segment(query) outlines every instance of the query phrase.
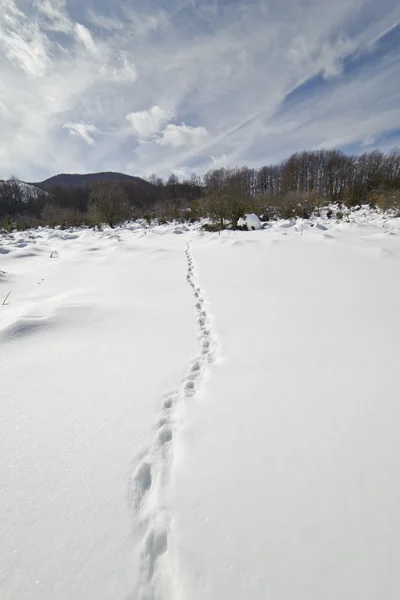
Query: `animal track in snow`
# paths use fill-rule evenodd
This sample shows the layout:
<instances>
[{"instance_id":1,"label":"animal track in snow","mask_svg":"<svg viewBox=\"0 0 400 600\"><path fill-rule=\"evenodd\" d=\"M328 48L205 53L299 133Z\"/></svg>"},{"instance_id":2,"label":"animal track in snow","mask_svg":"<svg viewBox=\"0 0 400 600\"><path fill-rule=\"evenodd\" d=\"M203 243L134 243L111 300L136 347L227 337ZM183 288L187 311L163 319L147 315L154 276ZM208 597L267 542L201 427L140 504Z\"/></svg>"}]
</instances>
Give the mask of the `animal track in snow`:
<instances>
[{"instance_id":1,"label":"animal track in snow","mask_svg":"<svg viewBox=\"0 0 400 600\"><path fill-rule=\"evenodd\" d=\"M195 392L195 381L194 379L190 379L186 382L185 387L185 392L186 396L192 396Z\"/></svg>"},{"instance_id":2,"label":"animal track in snow","mask_svg":"<svg viewBox=\"0 0 400 600\"><path fill-rule=\"evenodd\" d=\"M156 564L158 557L166 553L168 546L168 538L167 531L163 528L153 528L147 533L142 554L142 558L145 568L145 578L149 583L153 577Z\"/></svg>"},{"instance_id":3,"label":"animal track in snow","mask_svg":"<svg viewBox=\"0 0 400 600\"><path fill-rule=\"evenodd\" d=\"M207 364L214 360L214 343L210 321L205 307L204 296L195 279L196 268L189 243L186 250L187 266L186 279L194 294L194 307L199 330L199 353L188 369L179 390L166 394L162 401L161 409L157 422L157 429L152 443L131 477L129 491L130 504L134 513L136 523L142 533L141 560L140 565L141 577L140 589L136 591L135 600L154 600L164 595L157 590L160 577L169 579L168 537L171 518L165 498L165 489L169 479L176 425L175 412L177 405L194 397L202 380ZM160 555L165 555L163 571L158 573L157 565Z\"/></svg>"},{"instance_id":4,"label":"animal track in snow","mask_svg":"<svg viewBox=\"0 0 400 600\"><path fill-rule=\"evenodd\" d=\"M208 315L204 307L204 299L200 287L196 284L195 277L195 266L191 252L190 245L188 244L186 252L188 260L188 271L187 278L190 285L194 289L195 304L195 308L197 312L197 319L202 336L200 346L201 355L206 358L208 362L213 362L214 358L214 353L213 349L214 345L212 338Z\"/></svg>"},{"instance_id":5,"label":"animal track in snow","mask_svg":"<svg viewBox=\"0 0 400 600\"><path fill-rule=\"evenodd\" d=\"M191 367L190 370L192 372L197 372L201 370L201 363L199 361L195 361Z\"/></svg>"},{"instance_id":6,"label":"animal track in snow","mask_svg":"<svg viewBox=\"0 0 400 600\"><path fill-rule=\"evenodd\" d=\"M132 484L129 496L130 496L130 500L136 512L138 510L142 502L144 496L151 486L152 480L151 467L149 463L144 460L137 468L133 476L132 480Z\"/></svg>"},{"instance_id":7,"label":"animal track in snow","mask_svg":"<svg viewBox=\"0 0 400 600\"><path fill-rule=\"evenodd\" d=\"M165 409L171 409L174 405L175 402L177 398L174 396L172 395L170 396L164 400L163 407Z\"/></svg>"},{"instance_id":8,"label":"animal track in snow","mask_svg":"<svg viewBox=\"0 0 400 600\"><path fill-rule=\"evenodd\" d=\"M164 424L158 431L158 439L161 445L164 445L172 441L173 435L172 429L167 425L169 424Z\"/></svg>"}]
</instances>

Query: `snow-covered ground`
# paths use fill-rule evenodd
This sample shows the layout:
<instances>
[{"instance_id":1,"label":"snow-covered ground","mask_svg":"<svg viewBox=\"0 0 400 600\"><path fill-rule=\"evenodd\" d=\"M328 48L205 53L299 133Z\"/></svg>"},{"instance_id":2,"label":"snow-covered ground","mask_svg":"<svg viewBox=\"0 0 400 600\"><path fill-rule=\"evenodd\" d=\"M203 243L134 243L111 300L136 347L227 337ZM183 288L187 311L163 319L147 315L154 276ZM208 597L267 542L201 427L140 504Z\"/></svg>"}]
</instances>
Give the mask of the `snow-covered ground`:
<instances>
[{"instance_id":1,"label":"snow-covered ground","mask_svg":"<svg viewBox=\"0 0 400 600\"><path fill-rule=\"evenodd\" d=\"M164 226L150 230L129 224L116 230L33 231L0 236L0 597L5 600L222 600L355 600L397 600L400 588L400 416L398 375L400 367L400 220L360 210L349 221L279 222L255 232L202 233L197 226Z\"/></svg>"}]
</instances>

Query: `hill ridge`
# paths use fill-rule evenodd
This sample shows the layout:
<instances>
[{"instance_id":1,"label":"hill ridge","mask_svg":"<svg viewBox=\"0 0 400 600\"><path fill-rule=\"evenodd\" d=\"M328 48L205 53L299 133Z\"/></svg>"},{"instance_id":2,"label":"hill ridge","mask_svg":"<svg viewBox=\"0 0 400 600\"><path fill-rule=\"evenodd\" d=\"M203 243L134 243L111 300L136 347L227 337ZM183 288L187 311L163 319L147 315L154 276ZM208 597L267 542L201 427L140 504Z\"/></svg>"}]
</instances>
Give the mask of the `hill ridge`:
<instances>
[{"instance_id":1,"label":"hill ridge","mask_svg":"<svg viewBox=\"0 0 400 600\"><path fill-rule=\"evenodd\" d=\"M48 178L40 182L34 182L33 185L47 187L53 187L59 185L64 185L68 187L86 187L91 184L99 181L112 182L122 182L126 181L135 182L150 189L154 185L139 177L114 171L101 171L103 172L87 173L61 173Z\"/></svg>"}]
</instances>

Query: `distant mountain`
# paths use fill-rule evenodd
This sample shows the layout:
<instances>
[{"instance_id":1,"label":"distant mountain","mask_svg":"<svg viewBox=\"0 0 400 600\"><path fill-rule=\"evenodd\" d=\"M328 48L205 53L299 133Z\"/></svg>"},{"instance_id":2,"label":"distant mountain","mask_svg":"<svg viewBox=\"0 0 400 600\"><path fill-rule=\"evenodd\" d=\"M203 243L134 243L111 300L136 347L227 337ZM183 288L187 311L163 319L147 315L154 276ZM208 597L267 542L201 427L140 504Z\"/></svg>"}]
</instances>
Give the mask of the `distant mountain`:
<instances>
[{"instance_id":1,"label":"distant mountain","mask_svg":"<svg viewBox=\"0 0 400 600\"><path fill-rule=\"evenodd\" d=\"M81 188L89 186L94 183L99 182L127 182L136 183L138 187L149 191L155 187L150 183L141 178L128 175L122 173L110 172L100 172L102 173L78 174L60 174L47 179L43 181L32 184L43 189L59 186L64 186L68 187Z\"/></svg>"},{"instance_id":2,"label":"distant mountain","mask_svg":"<svg viewBox=\"0 0 400 600\"><path fill-rule=\"evenodd\" d=\"M83 211L82 206L88 206L90 191L90 186L98 182L111 183L121 183L124 187L129 201L133 206L145 208L158 202L170 202L190 201L201 196L204 189L200 186L192 186L185 183L178 183L161 185L155 185L141 178L116 172L99 172L101 173L77 174L59 174L43 181L31 184L38 189L45 191L58 198L57 203L64 207L68 205Z\"/></svg>"}]
</instances>

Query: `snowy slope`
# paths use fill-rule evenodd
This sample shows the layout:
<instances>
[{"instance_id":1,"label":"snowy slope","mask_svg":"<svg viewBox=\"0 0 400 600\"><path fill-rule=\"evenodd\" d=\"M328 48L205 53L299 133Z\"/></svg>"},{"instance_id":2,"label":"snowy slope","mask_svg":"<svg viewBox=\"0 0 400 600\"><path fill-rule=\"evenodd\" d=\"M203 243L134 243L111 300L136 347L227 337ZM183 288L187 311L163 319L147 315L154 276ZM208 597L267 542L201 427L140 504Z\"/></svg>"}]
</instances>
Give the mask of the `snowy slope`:
<instances>
[{"instance_id":1,"label":"snowy slope","mask_svg":"<svg viewBox=\"0 0 400 600\"><path fill-rule=\"evenodd\" d=\"M25 201L31 198L36 198L36 199L40 196L47 195L47 192L46 192L35 186L24 182L20 182L20 186L21 186Z\"/></svg>"},{"instance_id":2,"label":"snowy slope","mask_svg":"<svg viewBox=\"0 0 400 600\"><path fill-rule=\"evenodd\" d=\"M201 233L198 227L166 226L151 231L129 225L112 232L42 230L0 238L0 294L13 290L6 306L0 306L0 370L2 390L0 456L0 596L9 599L62 599L197 600L244 599L305 600L325 598L376 600L398 598L400 470L398 384L400 345L399 305L400 221L362 210L341 223L318 219L313 223L280 222L254 232Z\"/></svg>"},{"instance_id":3,"label":"snowy slope","mask_svg":"<svg viewBox=\"0 0 400 600\"><path fill-rule=\"evenodd\" d=\"M44 194L46 195L47 193L35 186L21 181L18 182L18 183L22 193L22 200L26 202L30 199L37 199ZM0 180L0 186L4 185L4 180Z\"/></svg>"}]
</instances>

